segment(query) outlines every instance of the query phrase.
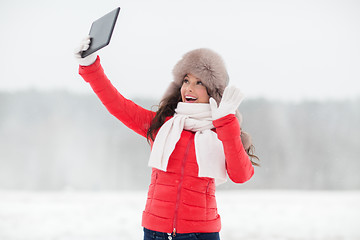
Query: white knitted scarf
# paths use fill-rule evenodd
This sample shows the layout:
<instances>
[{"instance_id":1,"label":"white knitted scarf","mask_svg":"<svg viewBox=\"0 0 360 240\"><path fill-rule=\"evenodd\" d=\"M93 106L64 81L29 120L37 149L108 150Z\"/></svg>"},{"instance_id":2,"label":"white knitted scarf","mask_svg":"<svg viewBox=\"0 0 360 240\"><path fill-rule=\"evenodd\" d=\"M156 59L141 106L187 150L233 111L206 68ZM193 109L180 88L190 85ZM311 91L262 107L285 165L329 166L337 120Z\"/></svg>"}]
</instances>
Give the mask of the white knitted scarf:
<instances>
[{"instance_id":1,"label":"white knitted scarf","mask_svg":"<svg viewBox=\"0 0 360 240\"><path fill-rule=\"evenodd\" d=\"M167 170L168 160L174 149L176 144L180 138L183 129L195 132L195 138L194 138L196 158L199 169L198 176L214 178L216 185L226 182L226 177L225 156L222 142L217 138L217 134L210 129L214 128L212 121L210 104L200 103L187 103L179 102L175 111L174 117L165 122L159 130L154 141L149 161L149 166L165 171Z\"/></svg>"}]
</instances>

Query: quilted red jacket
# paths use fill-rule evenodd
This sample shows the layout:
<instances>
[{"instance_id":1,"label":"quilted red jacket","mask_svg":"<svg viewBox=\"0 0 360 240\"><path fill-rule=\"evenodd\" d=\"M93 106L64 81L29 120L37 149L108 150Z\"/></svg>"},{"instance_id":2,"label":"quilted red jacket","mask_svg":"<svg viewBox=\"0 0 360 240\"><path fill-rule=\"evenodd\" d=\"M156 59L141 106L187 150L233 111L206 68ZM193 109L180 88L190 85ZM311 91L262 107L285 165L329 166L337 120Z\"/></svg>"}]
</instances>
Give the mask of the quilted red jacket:
<instances>
[{"instance_id":1,"label":"quilted red jacket","mask_svg":"<svg viewBox=\"0 0 360 240\"><path fill-rule=\"evenodd\" d=\"M217 211L217 206L215 196L215 184L214 179L205 177L198 177L198 167L195 154L194 143L194 132L184 130L169 160L166 172L153 168L148 192L148 196L142 219L142 226L153 231L182 233L199 232L219 232L221 227L220 217ZM99 56L95 63L89 66L79 66L79 72L86 82L90 83L91 87L111 114L137 133L145 137L155 113L139 106L122 96L114 87L106 76L101 65ZM240 128L239 123L235 115L231 114L223 118L213 121L218 138L223 142L226 160L226 167L229 178L235 183L242 183L253 177L254 169L243 147L240 137Z\"/></svg>"}]
</instances>

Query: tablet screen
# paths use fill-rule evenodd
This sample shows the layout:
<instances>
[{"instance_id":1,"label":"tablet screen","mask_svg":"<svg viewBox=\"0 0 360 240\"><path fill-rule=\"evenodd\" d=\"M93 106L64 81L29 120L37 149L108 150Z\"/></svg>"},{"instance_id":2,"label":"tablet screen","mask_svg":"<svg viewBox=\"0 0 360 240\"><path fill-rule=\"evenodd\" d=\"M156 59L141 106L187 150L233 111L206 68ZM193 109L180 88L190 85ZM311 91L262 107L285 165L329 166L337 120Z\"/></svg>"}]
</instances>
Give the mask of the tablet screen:
<instances>
[{"instance_id":1,"label":"tablet screen","mask_svg":"<svg viewBox=\"0 0 360 240\"><path fill-rule=\"evenodd\" d=\"M90 30L89 34L91 38L91 43L89 49L86 50L81 53L81 57L83 58L87 56L108 45L110 41L115 24L120 10L120 7L119 7L108 13L102 17L93 22Z\"/></svg>"}]
</instances>

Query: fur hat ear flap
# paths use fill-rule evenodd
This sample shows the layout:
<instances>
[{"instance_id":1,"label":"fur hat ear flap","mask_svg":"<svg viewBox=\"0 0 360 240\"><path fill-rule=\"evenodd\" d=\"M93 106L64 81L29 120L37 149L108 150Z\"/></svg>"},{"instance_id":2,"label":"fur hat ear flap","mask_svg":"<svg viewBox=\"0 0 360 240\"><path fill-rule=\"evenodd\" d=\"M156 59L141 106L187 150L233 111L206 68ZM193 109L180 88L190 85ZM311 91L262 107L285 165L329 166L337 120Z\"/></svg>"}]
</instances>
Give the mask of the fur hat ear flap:
<instances>
[{"instance_id":1,"label":"fur hat ear flap","mask_svg":"<svg viewBox=\"0 0 360 240\"><path fill-rule=\"evenodd\" d=\"M235 115L239 122L240 126L242 125L242 119L243 121L242 116L242 115L239 110L236 110Z\"/></svg>"},{"instance_id":2,"label":"fur hat ear flap","mask_svg":"<svg viewBox=\"0 0 360 240\"><path fill-rule=\"evenodd\" d=\"M247 133L243 131L241 131L241 135L240 135L243 146L245 150L247 150L251 147L252 143L252 141L251 136ZM242 114L238 111L240 110L236 110L236 111L235 115L239 122L240 127L242 124Z\"/></svg>"},{"instance_id":3,"label":"fur hat ear flap","mask_svg":"<svg viewBox=\"0 0 360 240\"><path fill-rule=\"evenodd\" d=\"M252 140L251 137L248 133L241 131L241 135L240 135L243 146L245 150L251 149L250 148L252 144Z\"/></svg>"}]
</instances>

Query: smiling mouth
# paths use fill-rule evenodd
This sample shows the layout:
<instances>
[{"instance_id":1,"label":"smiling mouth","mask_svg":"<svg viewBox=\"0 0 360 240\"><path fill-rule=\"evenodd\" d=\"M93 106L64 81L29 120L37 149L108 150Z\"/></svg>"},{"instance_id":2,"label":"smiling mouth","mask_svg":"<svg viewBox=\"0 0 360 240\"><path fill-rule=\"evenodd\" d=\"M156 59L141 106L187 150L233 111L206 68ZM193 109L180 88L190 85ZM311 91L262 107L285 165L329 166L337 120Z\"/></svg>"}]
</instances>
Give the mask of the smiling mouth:
<instances>
[{"instance_id":1,"label":"smiling mouth","mask_svg":"<svg viewBox=\"0 0 360 240\"><path fill-rule=\"evenodd\" d=\"M186 96L185 98L186 102L194 102L198 99L197 98L189 96Z\"/></svg>"}]
</instances>

